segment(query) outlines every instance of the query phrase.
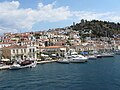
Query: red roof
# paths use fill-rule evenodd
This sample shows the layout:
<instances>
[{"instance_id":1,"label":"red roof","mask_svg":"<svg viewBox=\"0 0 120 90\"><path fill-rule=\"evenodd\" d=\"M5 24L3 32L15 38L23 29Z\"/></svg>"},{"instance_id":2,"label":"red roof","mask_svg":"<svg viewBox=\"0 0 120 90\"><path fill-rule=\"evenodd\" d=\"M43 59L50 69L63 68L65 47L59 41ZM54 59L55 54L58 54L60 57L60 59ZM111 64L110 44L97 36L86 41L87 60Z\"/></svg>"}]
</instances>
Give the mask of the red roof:
<instances>
[{"instance_id":1,"label":"red roof","mask_svg":"<svg viewBox=\"0 0 120 90\"><path fill-rule=\"evenodd\" d=\"M64 46L48 46L44 48L49 48L47 49L51 48L50 49L54 48L52 49L57 48L64 48Z\"/></svg>"},{"instance_id":2,"label":"red roof","mask_svg":"<svg viewBox=\"0 0 120 90\"><path fill-rule=\"evenodd\" d=\"M11 45L13 46L3 47L6 48L11 48L9 49L14 48L27 48L27 46L26 45L22 46L18 45Z\"/></svg>"}]
</instances>

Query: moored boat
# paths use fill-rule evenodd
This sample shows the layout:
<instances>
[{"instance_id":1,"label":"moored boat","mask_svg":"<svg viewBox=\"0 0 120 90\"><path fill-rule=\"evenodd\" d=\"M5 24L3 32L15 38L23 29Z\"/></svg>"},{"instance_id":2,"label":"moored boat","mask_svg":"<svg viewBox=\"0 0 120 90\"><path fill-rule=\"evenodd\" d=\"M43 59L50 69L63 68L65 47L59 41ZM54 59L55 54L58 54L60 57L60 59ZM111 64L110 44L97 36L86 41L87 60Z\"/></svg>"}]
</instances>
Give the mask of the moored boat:
<instances>
[{"instance_id":1,"label":"moored boat","mask_svg":"<svg viewBox=\"0 0 120 90\"><path fill-rule=\"evenodd\" d=\"M102 57L114 57L114 54L112 53L104 53L103 52Z\"/></svg>"},{"instance_id":2,"label":"moored boat","mask_svg":"<svg viewBox=\"0 0 120 90\"><path fill-rule=\"evenodd\" d=\"M102 58L102 55L101 54L97 54L96 57L98 58Z\"/></svg>"},{"instance_id":3,"label":"moored boat","mask_svg":"<svg viewBox=\"0 0 120 90\"><path fill-rule=\"evenodd\" d=\"M69 61L69 62L74 63L80 63L87 62L88 58L82 55L72 55Z\"/></svg>"},{"instance_id":4,"label":"moored boat","mask_svg":"<svg viewBox=\"0 0 120 90\"><path fill-rule=\"evenodd\" d=\"M120 50L116 50L113 52L117 55L120 55Z\"/></svg>"},{"instance_id":5,"label":"moored boat","mask_svg":"<svg viewBox=\"0 0 120 90\"><path fill-rule=\"evenodd\" d=\"M15 61L13 65L11 65L9 69L12 70L14 70L26 68L31 68L36 66L37 62L35 61L30 60L26 60L20 63L16 62Z\"/></svg>"},{"instance_id":6,"label":"moored boat","mask_svg":"<svg viewBox=\"0 0 120 90\"><path fill-rule=\"evenodd\" d=\"M57 61L58 63L69 64L69 59L63 58L65 59L61 59Z\"/></svg>"},{"instance_id":7,"label":"moored boat","mask_svg":"<svg viewBox=\"0 0 120 90\"><path fill-rule=\"evenodd\" d=\"M94 60L97 59L97 56L93 55L89 55L86 57L90 60Z\"/></svg>"}]
</instances>

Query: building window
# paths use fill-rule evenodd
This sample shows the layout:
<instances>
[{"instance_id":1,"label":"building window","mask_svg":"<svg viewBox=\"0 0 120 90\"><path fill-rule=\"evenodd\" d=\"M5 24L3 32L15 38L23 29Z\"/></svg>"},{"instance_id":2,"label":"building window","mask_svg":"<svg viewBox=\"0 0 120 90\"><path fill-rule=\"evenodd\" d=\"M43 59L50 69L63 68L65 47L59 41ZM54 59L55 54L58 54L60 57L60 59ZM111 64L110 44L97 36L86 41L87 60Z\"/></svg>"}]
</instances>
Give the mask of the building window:
<instances>
[{"instance_id":1,"label":"building window","mask_svg":"<svg viewBox=\"0 0 120 90\"><path fill-rule=\"evenodd\" d=\"M35 52L35 49L33 49L33 52Z\"/></svg>"},{"instance_id":2,"label":"building window","mask_svg":"<svg viewBox=\"0 0 120 90\"><path fill-rule=\"evenodd\" d=\"M16 51L18 54L18 49Z\"/></svg>"},{"instance_id":3,"label":"building window","mask_svg":"<svg viewBox=\"0 0 120 90\"><path fill-rule=\"evenodd\" d=\"M15 53L15 50L13 48L13 53Z\"/></svg>"},{"instance_id":4,"label":"building window","mask_svg":"<svg viewBox=\"0 0 120 90\"><path fill-rule=\"evenodd\" d=\"M29 49L29 53L30 52L33 50Z\"/></svg>"},{"instance_id":5,"label":"building window","mask_svg":"<svg viewBox=\"0 0 120 90\"><path fill-rule=\"evenodd\" d=\"M23 53L23 49L21 49L21 53Z\"/></svg>"}]
</instances>

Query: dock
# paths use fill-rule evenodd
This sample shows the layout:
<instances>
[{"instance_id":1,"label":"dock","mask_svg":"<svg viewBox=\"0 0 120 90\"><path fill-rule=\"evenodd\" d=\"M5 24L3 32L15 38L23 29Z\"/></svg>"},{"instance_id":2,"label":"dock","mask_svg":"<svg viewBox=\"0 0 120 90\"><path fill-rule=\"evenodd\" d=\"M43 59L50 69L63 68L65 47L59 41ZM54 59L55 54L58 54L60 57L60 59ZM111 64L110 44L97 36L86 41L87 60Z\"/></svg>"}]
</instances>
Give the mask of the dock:
<instances>
[{"instance_id":1,"label":"dock","mask_svg":"<svg viewBox=\"0 0 120 90\"><path fill-rule=\"evenodd\" d=\"M5 66L0 66L0 70L8 70L10 67L10 65L3 65Z\"/></svg>"},{"instance_id":2,"label":"dock","mask_svg":"<svg viewBox=\"0 0 120 90\"><path fill-rule=\"evenodd\" d=\"M37 64L43 64L55 62L58 60L47 60L45 61L37 61ZM8 70L10 67L10 65L2 65L4 66L0 66L0 70Z\"/></svg>"},{"instance_id":3,"label":"dock","mask_svg":"<svg viewBox=\"0 0 120 90\"><path fill-rule=\"evenodd\" d=\"M42 64L55 62L58 60L48 60L46 61L37 61L37 64Z\"/></svg>"}]
</instances>

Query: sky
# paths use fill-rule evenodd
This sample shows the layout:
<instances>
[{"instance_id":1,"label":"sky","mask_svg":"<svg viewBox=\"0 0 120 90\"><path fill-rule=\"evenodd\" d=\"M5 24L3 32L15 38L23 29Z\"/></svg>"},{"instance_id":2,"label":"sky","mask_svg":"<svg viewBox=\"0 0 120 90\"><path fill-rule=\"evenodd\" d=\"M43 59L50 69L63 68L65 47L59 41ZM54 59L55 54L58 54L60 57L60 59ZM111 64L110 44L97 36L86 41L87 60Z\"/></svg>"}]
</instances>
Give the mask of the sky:
<instances>
[{"instance_id":1,"label":"sky","mask_svg":"<svg viewBox=\"0 0 120 90\"><path fill-rule=\"evenodd\" d=\"M79 23L81 19L91 20L95 19L97 20L101 20L113 22L120 22L120 9L119 11L120 5L119 6L120 0L0 0L0 31L1 33L12 32L17 33L15 32L22 33L20 32L38 31L42 31L50 29L66 27L71 25L74 23L72 22Z\"/></svg>"}]
</instances>

